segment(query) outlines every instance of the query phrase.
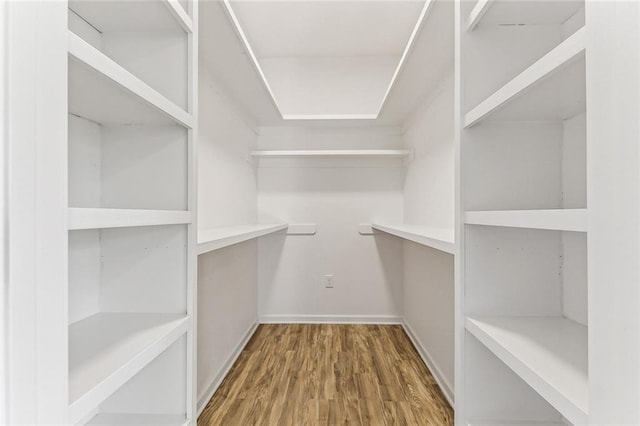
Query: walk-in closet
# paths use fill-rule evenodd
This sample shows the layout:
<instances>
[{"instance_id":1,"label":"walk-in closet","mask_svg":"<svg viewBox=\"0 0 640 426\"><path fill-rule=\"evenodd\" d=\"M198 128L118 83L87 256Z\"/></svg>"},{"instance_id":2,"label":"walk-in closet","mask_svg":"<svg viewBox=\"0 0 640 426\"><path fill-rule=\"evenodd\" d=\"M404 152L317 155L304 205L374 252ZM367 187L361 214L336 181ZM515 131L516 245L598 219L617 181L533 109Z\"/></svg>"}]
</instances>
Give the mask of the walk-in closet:
<instances>
[{"instance_id":1,"label":"walk-in closet","mask_svg":"<svg viewBox=\"0 0 640 426\"><path fill-rule=\"evenodd\" d=\"M392 425L640 425L640 3L630 0L10 0L0 3L2 134L0 201L2 206L0 373L0 425Z\"/></svg>"}]
</instances>

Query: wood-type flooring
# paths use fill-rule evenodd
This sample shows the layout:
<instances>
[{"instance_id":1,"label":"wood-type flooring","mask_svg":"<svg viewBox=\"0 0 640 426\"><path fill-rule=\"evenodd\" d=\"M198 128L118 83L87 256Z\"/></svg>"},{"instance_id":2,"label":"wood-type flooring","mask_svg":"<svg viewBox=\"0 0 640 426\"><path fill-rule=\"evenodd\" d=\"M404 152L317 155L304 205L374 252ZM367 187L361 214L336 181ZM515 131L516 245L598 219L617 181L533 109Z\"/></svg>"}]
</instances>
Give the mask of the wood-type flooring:
<instances>
[{"instance_id":1,"label":"wood-type flooring","mask_svg":"<svg viewBox=\"0 0 640 426\"><path fill-rule=\"evenodd\" d=\"M223 382L198 419L198 426L246 426L361 425L366 426L383 425L444 426L453 424L453 412L431 374L422 361L402 327L394 325L329 325L307 324L260 325Z\"/></svg>"}]
</instances>

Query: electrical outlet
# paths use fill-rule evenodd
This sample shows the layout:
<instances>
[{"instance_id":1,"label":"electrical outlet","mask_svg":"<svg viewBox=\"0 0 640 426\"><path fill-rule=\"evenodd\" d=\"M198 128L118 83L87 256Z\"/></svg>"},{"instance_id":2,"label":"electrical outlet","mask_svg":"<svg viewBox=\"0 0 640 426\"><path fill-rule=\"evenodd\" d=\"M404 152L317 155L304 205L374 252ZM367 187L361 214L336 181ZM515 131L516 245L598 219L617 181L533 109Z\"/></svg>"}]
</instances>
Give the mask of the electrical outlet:
<instances>
[{"instance_id":1,"label":"electrical outlet","mask_svg":"<svg viewBox=\"0 0 640 426\"><path fill-rule=\"evenodd\" d=\"M333 278L333 274L328 274L324 276L324 287L327 288L333 288L334 286Z\"/></svg>"}]
</instances>

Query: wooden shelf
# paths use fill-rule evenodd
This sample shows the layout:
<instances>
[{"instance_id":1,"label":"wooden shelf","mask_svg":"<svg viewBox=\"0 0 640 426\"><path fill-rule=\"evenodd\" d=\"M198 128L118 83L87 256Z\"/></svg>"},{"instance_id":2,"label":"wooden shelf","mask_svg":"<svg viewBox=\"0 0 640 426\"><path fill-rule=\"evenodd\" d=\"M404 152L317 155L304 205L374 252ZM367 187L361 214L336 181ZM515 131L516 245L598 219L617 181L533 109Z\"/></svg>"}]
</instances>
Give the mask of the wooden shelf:
<instances>
[{"instance_id":1,"label":"wooden shelf","mask_svg":"<svg viewBox=\"0 0 640 426\"><path fill-rule=\"evenodd\" d=\"M157 31L168 31L183 30L190 33L193 25L191 19L178 0L115 1L109 0L95 0L91 1L81 0L69 0L69 8L102 33L109 32L134 32Z\"/></svg>"},{"instance_id":2,"label":"wooden shelf","mask_svg":"<svg viewBox=\"0 0 640 426\"><path fill-rule=\"evenodd\" d=\"M469 127L489 118L495 121L540 120L560 120L572 117L584 111L586 103L585 88L585 58L586 31L582 28L486 99L465 115L464 122L465 127Z\"/></svg>"},{"instance_id":3,"label":"wooden shelf","mask_svg":"<svg viewBox=\"0 0 640 426\"><path fill-rule=\"evenodd\" d=\"M588 362L587 327L561 317L497 317L493 318L466 318L466 329L508 366L573 424L586 424L588 419Z\"/></svg>"},{"instance_id":4,"label":"wooden shelf","mask_svg":"<svg viewBox=\"0 0 640 426\"><path fill-rule=\"evenodd\" d=\"M412 152L411 150L393 149L372 149L370 150L256 150L250 152L250 156L258 159L275 158L406 158L410 156Z\"/></svg>"},{"instance_id":5,"label":"wooden shelf","mask_svg":"<svg viewBox=\"0 0 640 426\"><path fill-rule=\"evenodd\" d=\"M584 2L579 0L535 1L509 1L477 0L476 4L470 14L467 25L467 31L473 31L479 24L498 25L517 25L521 24L528 25L560 25L564 23L581 9L584 7Z\"/></svg>"},{"instance_id":6,"label":"wooden shelf","mask_svg":"<svg viewBox=\"0 0 640 426\"><path fill-rule=\"evenodd\" d=\"M106 228L148 226L165 225L188 224L192 222L192 214L188 211L162 210L109 209L111 208L68 208L69 230L97 229Z\"/></svg>"},{"instance_id":7,"label":"wooden shelf","mask_svg":"<svg viewBox=\"0 0 640 426\"><path fill-rule=\"evenodd\" d=\"M131 378L187 331L190 325L190 318L181 314L99 313L69 326L69 422L74 424L91 413L97 406Z\"/></svg>"},{"instance_id":8,"label":"wooden shelf","mask_svg":"<svg viewBox=\"0 0 640 426\"><path fill-rule=\"evenodd\" d=\"M110 426L114 425L125 426L182 426L186 426L189 422L184 416L180 415L149 414L100 413L93 417L86 425L89 426Z\"/></svg>"},{"instance_id":9,"label":"wooden shelf","mask_svg":"<svg viewBox=\"0 0 640 426\"><path fill-rule=\"evenodd\" d=\"M216 250L249 240L287 229L288 224L256 224L250 225L235 226L215 228L207 230L198 231L198 238L197 253L201 254Z\"/></svg>"},{"instance_id":10,"label":"wooden shelf","mask_svg":"<svg viewBox=\"0 0 640 426\"><path fill-rule=\"evenodd\" d=\"M68 47L69 59L69 113L103 124L179 124L188 128L193 127L194 117L173 103L78 36L69 31L69 43Z\"/></svg>"},{"instance_id":11,"label":"wooden shelf","mask_svg":"<svg viewBox=\"0 0 640 426\"><path fill-rule=\"evenodd\" d=\"M549 210L515 210L493 211L467 211L464 215L464 223L468 225L480 225L524 228L567 231L587 232L587 209L551 209Z\"/></svg>"},{"instance_id":12,"label":"wooden shelf","mask_svg":"<svg viewBox=\"0 0 640 426\"><path fill-rule=\"evenodd\" d=\"M384 225L375 223L370 226L376 230L380 231L402 238L451 254L455 254L454 232L452 229L434 228L410 225Z\"/></svg>"}]
</instances>

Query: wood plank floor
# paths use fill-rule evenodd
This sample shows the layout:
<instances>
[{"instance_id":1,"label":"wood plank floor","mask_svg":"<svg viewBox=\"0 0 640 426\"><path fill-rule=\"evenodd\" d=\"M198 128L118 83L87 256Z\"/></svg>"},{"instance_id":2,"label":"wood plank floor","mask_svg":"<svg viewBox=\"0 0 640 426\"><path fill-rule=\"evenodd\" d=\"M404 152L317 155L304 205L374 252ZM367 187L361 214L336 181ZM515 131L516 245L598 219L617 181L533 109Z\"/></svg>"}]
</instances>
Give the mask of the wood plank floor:
<instances>
[{"instance_id":1,"label":"wood plank floor","mask_svg":"<svg viewBox=\"0 0 640 426\"><path fill-rule=\"evenodd\" d=\"M198 426L285 425L289 426L316 425L384 425L437 426L453 424L453 411L401 326L357 325L277 325L260 325L260 326L215 394L198 419Z\"/></svg>"}]
</instances>

